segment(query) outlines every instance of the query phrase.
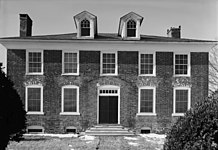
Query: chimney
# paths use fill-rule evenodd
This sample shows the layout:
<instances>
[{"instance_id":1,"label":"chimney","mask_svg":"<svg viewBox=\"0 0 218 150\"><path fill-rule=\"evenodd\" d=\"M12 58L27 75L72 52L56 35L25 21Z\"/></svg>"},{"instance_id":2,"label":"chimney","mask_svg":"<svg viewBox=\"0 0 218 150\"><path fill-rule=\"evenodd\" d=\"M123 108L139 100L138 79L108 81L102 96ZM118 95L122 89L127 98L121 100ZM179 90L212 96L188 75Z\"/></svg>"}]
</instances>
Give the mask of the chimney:
<instances>
[{"instance_id":1,"label":"chimney","mask_svg":"<svg viewBox=\"0 0 218 150\"><path fill-rule=\"evenodd\" d=\"M20 14L20 37L25 37L33 35L32 34L32 21L30 17L29 18L28 14Z\"/></svg>"},{"instance_id":2,"label":"chimney","mask_svg":"<svg viewBox=\"0 0 218 150\"><path fill-rule=\"evenodd\" d=\"M169 29L167 29L167 33L168 37L177 38L181 38L181 26L177 27L179 28L172 27Z\"/></svg>"}]
</instances>

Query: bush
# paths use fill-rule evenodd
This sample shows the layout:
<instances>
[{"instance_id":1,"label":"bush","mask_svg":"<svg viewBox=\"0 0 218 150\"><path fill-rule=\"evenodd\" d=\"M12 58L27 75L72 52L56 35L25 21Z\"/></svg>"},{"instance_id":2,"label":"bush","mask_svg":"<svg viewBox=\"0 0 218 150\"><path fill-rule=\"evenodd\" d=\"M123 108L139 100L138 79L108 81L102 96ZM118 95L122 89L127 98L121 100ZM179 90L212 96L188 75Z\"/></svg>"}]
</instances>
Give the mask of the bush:
<instances>
[{"instance_id":1,"label":"bush","mask_svg":"<svg viewBox=\"0 0 218 150\"><path fill-rule=\"evenodd\" d=\"M217 145L218 143L218 99L214 97L212 97L200 102L198 102L193 108L186 112L186 114L182 117L178 118L177 122L172 126L170 131L168 132L166 137L166 141L164 145L164 150L213 150L218 149Z\"/></svg>"},{"instance_id":2,"label":"bush","mask_svg":"<svg viewBox=\"0 0 218 150\"><path fill-rule=\"evenodd\" d=\"M9 140L13 140L18 141L21 139L26 127L26 113L23 107L22 101L21 101L20 97L17 92L13 87L13 83L9 80L1 69L0 70L0 94L1 98L0 103L0 149L5 149L5 146L6 148L9 141Z\"/></svg>"}]
</instances>

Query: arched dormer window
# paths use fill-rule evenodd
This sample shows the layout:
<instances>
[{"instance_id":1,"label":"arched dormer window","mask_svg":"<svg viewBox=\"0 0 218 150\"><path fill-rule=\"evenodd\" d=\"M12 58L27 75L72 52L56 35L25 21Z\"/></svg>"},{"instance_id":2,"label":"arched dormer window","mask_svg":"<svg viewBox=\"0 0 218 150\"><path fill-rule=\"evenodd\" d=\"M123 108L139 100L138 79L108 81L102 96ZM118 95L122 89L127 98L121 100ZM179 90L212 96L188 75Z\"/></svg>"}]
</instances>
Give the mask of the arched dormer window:
<instances>
[{"instance_id":1,"label":"arched dormer window","mask_svg":"<svg viewBox=\"0 0 218 150\"><path fill-rule=\"evenodd\" d=\"M127 23L127 37L136 37L136 22L135 21L131 19L131 21L130 19Z\"/></svg>"},{"instance_id":2,"label":"arched dormer window","mask_svg":"<svg viewBox=\"0 0 218 150\"><path fill-rule=\"evenodd\" d=\"M81 21L81 36L90 36L90 24L89 20L85 19Z\"/></svg>"}]
</instances>

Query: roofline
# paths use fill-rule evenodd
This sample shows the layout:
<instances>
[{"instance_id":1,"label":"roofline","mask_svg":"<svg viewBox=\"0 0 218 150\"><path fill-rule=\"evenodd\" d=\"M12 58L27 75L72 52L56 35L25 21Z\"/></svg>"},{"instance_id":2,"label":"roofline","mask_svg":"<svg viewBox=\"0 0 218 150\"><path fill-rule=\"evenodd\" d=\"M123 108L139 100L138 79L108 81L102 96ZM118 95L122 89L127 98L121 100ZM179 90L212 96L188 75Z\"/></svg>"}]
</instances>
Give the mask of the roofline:
<instances>
[{"instance_id":1,"label":"roofline","mask_svg":"<svg viewBox=\"0 0 218 150\"><path fill-rule=\"evenodd\" d=\"M217 46L218 42L218 41L191 41L187 42L181 41L180 42L176 41L169 41L165 42L161 41L150 41L132 40L118 40L120 41L112 40L96 40L90 39L92 40L86 39L87 40L80 39L64 40L48 40L32 39L0 39L0 43L17 42L39 42L62 43L82 43L86 42L91 43L97 43L101 42L102 43L106 42L115 43L156 43L167 44L171 43L182 44L206 44L210 45L216 44Z\"/></svg>"}]
</instances>

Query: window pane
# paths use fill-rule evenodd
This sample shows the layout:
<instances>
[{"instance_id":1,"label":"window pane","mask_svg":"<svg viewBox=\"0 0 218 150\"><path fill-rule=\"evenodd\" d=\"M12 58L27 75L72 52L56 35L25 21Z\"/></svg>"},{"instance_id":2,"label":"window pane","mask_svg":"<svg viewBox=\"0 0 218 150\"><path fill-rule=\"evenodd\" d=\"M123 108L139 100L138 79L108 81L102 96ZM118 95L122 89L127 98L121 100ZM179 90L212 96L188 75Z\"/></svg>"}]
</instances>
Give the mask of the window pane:
<instances>
[{"instance_id":1,"label":"window pane","mask_svg":"<svg viewBox=\"0 0 218 150\"><path fill-rule=\"evenodd\" d=\"M29 58L28 61L29 59L28 66L29 68L28 69L29 73L39 73L43 70L41 70L42 63L41 60L42 62L41 57L41 52L29 52L28 54Z\"/></svg>"},{"instance_id":2,"label":"window pane","mask_svg":"<svg viewBox=\"0 0 218 150\"><path fill-rule=\"evenodd\" d=\"M188 55L175 55L175 74L180 75L181 74L182 75L186 75L188 72Z\"/></svg>"},{"instance_id":3,"label":"window pane","mask_svg":"<svg viewBox=\"0 0 218 150\"><path fill-rule=\"evenodd\" d=\"M141 103L140 108L140 112L144 112L151 113L153 112L153 89L141 89L140 102Z\"/></svg>"},{"instance_id":4,"label":"window pane","mask_svg":"<svg viewBox=\"0 0 218 150\"><path fill-rule=\"evenodd\" d=\"M64 73L77 73L77 64L78 66L77 61L77 53L64 53Z\"/></svg>"},{"instance_id":5,"label":"window pane","mask_svg":"<svg viewBox=\"0 0 218 150\"><path fill-rule=\"evenodd\" d=\"M141 67L140 74L153 74L153 66L154 68L153 61L153 54L141 54L141 60L140 58L141 63Z\"/></svg>"},{"instance_id":6,"label":"window pane","mask_svg":"<svg viewBox=\"0 0 218 150\"><path fill-rule=\"evenodd\" d=\"M67 112L77 112L77 89L73 88L64 88L64 110L62 111Z\"/></svg>"},{"instance_id":7,"label":"window pane","mask_svg":"<svg viewBox=\"0 0 218 150\"><path fill-rule=\"evenodd\" d=\"M28 100L27 98L28 104L28 111L31 111L40 112L40 107L41 109L40 105L41 101L41 89L39 88L28 88L27 91L27 96Z\"/></svg>"},{"instance_id":8,"label":"window pane","mask_svg":"<svg viewBox=\"0 0 218 150\"><path fill-rule=\"evenodd\" d=\"M81 36L90 36L90 22L86 19L85 19L81 21Z\"/></svg>"},{"instance_id":9,"label":"window pane","mask_svg":"<svg viewBox=\"0 0 218 150\"><path fill-rule=\"evenodd\" d=\"M188 107L188 90L176 90L176 113L185 113L187 111Z\"/></svg>"},{"instance_id":10,"label":"window pane","mask_svg":"<svg viewBox=\"0 0 218 150\"><path fill-rule=\"evenodd\" d=\"M101 56L103 56L102 61L103 59L102 63L103 61L102 68L102 73L105 74L113 74L115 73L116 63L115 58L115 54L107 53L105 53Z\"/></svg>"}]
</instances>

